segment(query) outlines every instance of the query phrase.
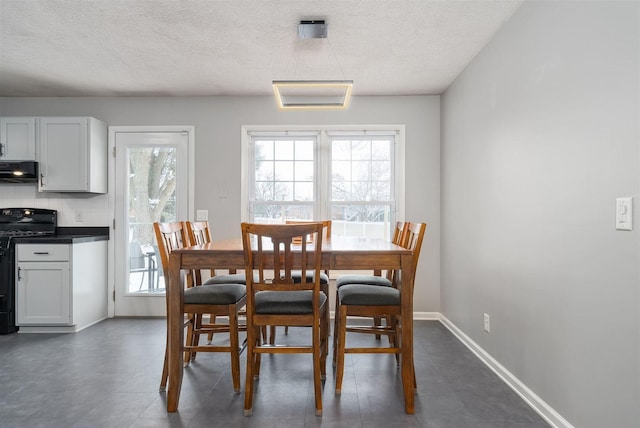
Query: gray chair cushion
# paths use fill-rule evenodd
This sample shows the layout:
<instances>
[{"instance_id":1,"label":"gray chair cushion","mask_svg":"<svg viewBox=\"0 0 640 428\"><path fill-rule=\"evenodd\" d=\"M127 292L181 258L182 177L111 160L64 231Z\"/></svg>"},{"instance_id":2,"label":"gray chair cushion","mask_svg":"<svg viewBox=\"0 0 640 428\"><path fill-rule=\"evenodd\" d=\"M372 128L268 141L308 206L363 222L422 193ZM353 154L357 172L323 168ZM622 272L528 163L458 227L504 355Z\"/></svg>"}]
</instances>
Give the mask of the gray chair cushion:
<instances>
[{"instance_id":1,"label":"gray chair cushion","mask_svg":"<svg viewBox=\"0 0 640 428\"><path fill-rule=\"evenodd\" d=\"M246 295L246 286L241 284L208 284L189 288L184 291L184 304L195 304L224 305L236 303L238 301L244 296Z\"/></svg>"},{"instance_id":2,"label":"gray chair cushion","mask_svg":"<svg viewBox=\"0 0 640 428\"><path fill-rule=\"evenodd\" d=\"M312 302L313 292L310 290L302 291L288 291L284 292L272 291L260 291L255 294L255 312L261 314L308 314L312 313ZM327 299L324 293L320 293L320 306L324 305Z\"/></svg>"},{"instance_id":3,"label":"gray chair cushion","mask_svg":"<svg viewBox=\"0 0 640 428\"><path fill-rule=\"evenodd\" d=\"M292 278L296 284L301 282L301 271L292 271ZM329 282L329 278L327 274L323 272L320 272L320 280L321 284L328 284ZM313 280L313 276L314 272L312 271L308 271L304 272L306 273L307 282L311 282Z\"/></svg>"},{"instance_id":4,"label":"gray chair cushion","mask_svg":"<svg viewBox=\"0 0 640 428\"><path fill-rule=\"evenodd\" d=\"M211 284L246 284L246 277L244 273L239 274L235 274L221 275L215 276L206 280L202 285Z\"/></svg>"},{"instance_id":5,"label":"gray chair cushion","mask_svg":"<svg viewBox=\"0 0 640 428\"><path fill-rule=\"evenodd\" d=\"M378 276L372 275L343 275L338 277L336 281L336 287L339 288L347 284L367 284L381 286L392 287L392 282L385 277Z\"/></svg>"},{"instance_id":6,"label":"gray chair cushion","mask_svg":"<svg viewBox=\"0 0 640 428\"><path fill-rule=\"evenodd\" d=\"M348 284L338 288L338 296L340 303L346 305L369 306L377 306L400 305L400 294L399 290L392 287L382 287L374 285L354 284Z\"/></svg>"}]
</instances>

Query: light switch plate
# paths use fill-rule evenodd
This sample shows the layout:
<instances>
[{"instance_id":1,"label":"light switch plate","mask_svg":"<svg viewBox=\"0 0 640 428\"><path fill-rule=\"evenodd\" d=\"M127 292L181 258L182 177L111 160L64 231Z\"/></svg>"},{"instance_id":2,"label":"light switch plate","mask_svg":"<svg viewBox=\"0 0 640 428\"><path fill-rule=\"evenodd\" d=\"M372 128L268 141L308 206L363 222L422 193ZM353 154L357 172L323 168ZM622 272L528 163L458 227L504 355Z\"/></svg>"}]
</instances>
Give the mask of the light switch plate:
<instances>
[{"instance_id":1,"label":"light switch plate","mask_svg":"<svg viewBox=\"0 0 640 428\"><path fill-rule=\"evenodd\" d=\"M208 210L197 210L196 213L196 221L208 221Z\"/></svg>"},{"instance_id":2,"label":"light switch plate","mask_svg":"<svg viewBox=\"0 0 640 428\"><path fill-rule=\"evenodd\" d=\"M616 198L616 230L626 230L630 231L633 227L632 220L633 219L632 198L630 197L626 197L622 198Z\"/></svg>"}]
</instances>

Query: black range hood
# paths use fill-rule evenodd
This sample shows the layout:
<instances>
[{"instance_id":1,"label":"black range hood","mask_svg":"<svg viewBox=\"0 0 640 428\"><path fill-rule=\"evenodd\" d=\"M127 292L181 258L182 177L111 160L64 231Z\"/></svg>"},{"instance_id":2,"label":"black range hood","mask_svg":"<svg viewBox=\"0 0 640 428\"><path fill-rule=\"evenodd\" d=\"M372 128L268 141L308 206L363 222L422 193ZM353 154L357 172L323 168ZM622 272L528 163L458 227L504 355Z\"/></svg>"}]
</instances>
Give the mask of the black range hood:
<instances>
[{"instance_id":1,"label":"black range hood","mask_svg":"<svg viewBox=\"0 0 640 428\"><path fill-rule=\"evenodd\" d=\"M38 163L34 161L0 161L0 182L21 183L32 182L36 182L38 177Z\"/></svg>"}]
</instances>

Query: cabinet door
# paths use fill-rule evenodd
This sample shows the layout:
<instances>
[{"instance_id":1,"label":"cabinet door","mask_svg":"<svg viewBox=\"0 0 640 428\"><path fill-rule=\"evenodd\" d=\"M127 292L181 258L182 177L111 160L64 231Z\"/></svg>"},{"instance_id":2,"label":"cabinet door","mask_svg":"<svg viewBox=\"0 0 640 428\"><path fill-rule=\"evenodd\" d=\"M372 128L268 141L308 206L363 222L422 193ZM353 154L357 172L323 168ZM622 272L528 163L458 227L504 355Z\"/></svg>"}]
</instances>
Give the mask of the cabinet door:
<instances>
[{"instance_id":1,"label":"cabinet door","mask_svg":"<svg viewBox=\"0 0 640 428\"><path fill-rule=\"evenodd\" d=\"M71 295L70 272L70 266L68 262L27 262L18 264L17 275L16 307L17 325L73 325L70 308Z\"/></svg>"},{"instance_id":2,"label":"cabinet door","mask_svg":"<svg viewBox=\"0 0 640 428\"><path fill-rule=\"evenodd\" d=\"M88 179L88 117L47 117L39 119L39 142L40 178L39 191L87 191L89 186Z\"/></svg>"},{"instance_id":3,"label":"cabinet door","mask_svg":"<svg viewBox=\"0 0 640 428\"><path fill-rule=\"evenodd\" d=\"M36 160L35 145L35 134L36 126L34 117L4 117L0 119L0 160Z\"/></svg>"}]
</instances>

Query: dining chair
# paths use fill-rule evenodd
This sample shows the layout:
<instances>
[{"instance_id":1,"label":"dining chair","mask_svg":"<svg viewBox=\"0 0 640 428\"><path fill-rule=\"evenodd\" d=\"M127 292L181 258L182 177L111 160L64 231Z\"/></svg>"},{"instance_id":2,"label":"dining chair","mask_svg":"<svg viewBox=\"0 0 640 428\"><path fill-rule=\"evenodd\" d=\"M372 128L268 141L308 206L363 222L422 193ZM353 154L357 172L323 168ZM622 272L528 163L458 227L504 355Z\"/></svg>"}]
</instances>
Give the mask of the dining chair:
<instances>
[{"instance_id":1,"label":"dining chair","mask_svg":"<svg viewBox=\"0 0 640 428\"><path fill-rule=\"evenodd\" d=\"M336 294L335 303L334 332L337 331L337 324L339 308L338 289L344 285L351 284L377 285L390 287L394 286L395 279L395 270L388 270L384 277L380 274L369 275L361 274L348 274L339 276L336 280ZM406 232L405 222L397 221L395 227L392 242L397 245L402 245ZM373 316L374 325L378 326L381 325L382 316ZM336 345L336 338L334 333L334 350ZM375 339L380 339L379 333Z\"/></svg>"},{"instance_id":2,"label":"dining chair","mask_svg":"<svg viewBox=\"0 0 640 428\"><path fill-rule=\"evenodd\" d=\"M336 279L336 287L339 288L345 284L366 284L388 286L393 286L393 275L394 271L387 271L385 276L377 275L351 274L342 275ZM397 221L395 227L392 241L394 244L401 245L405 232L405 222Z\"/></svg>"},{"instance_id":3,"label":"dining chair","mask_svg":"<svg viewBox=\"0 0 640 428\"><path fill-rule=\"evenodd\" d=\"M187 221L185 224L189 239L191 245L203 245L211 242L211 231L208 221ZM223 275L217 275L214 268L209 271L209 278L202 282L202 275L200 270L194 270L194 284L227 284L231 283L236 284L246 284L245 273L239 274L233 272ZM210 326L216 322L216 314L209 314L209 324L203 324L203 315L196 315L195 325L197 330L205 328L211 328ZM195 360L197 354L194 352L185 355L185 364L188 364L190 360ZM213 340L213 329L207 336L207 344L211 344ZM197 340L199 336L191 336L187 335L187 340ZM241 310L240 315L245 315Z\"/></svg>"},{"instance_id":4,"label":"dining chair","mask_svg":"<svg viewBox=\"0 0 640 428\"><path fill-rule=\"evenodd\" d=\"M254 381L259 378L261 355L265 353L273 354L286 353L312 353L315 402L316 415L322 415L321 381L325 378L328 330L328 307L327 296L320 289L320 273L322 261L322 224L318 223L289 225L277 224L261 224L241 223L242 239L247 277L247 360L244 413L246 417L252 414L254 387ZM262 327L280 325L310 327L311 344L290 346L278 344L275 346L263 343L261 337ZM297 270L301 272L301 281L297 283L291 275ZM293 243L296 237L302 237L299 245Z\"/></svg>"},{"instance_id":5,"label":"dining chair","mask_svg":"<svg viewBox=\"0 0 640 428\"><path fill-rule=\"evenodd\" d=\"M231 357L231 370L233 386L236 393L240 393L240 353L242 349L239 340L238 311L244 306L246 299L246 286L242 284L213 284L201 285L194 281L194 273L188 270L183 276L184 298L181 310L185 317L184 323L188 330L185 343L181 344L181 352L185 352L185 358L188 363L191 352L229 352ZM169 278L169 255L173 250L191 245L184 222L164 223L155 222L154 229L165 278ZM206 345L202 347L199 343L199 335L212 333L210 332L229 332L229 346ZM229 317L228 324L221 324L203 325L198 322L203 314L210 314ZM167 348L165 354L163 371L160 389L165 390L168 374L168 365ZM167 297L169 294L169 288L176 284L167 284Z\"/></svg>"},{"instance_id":6,"label":"dining chair","mask_svg":"<svg viewBox=\"0 0 640 428\"><path fill-rule=\"evenodd\" d=\"M344 368L345 353L389 353L396 354L396 359L402 352L399 336L402 332L401 317L403 309L401 303L401 293L413 293L415 280L408 284L401 284L400 288L367 284L344 284L338 291L338 296L336 317L337 321L334 335L336 344L333 358L336 364L335 394L340 396L342 387ZM414 279L420 252L426 229L426 223L406 223L402 246L413 252L413 260L411 268ZM346 347L347 332L351 332L387 335L390 339L389 347ZM348 316L365 317L385 316L391 322L384 326L363 326L347 325ZM413 376L413 388L416 389L415 370Z\"/></svg>"},{"instance_id":7,"label":"dining chair","mask_svg":"<svg viewBox=\"0 0 640 428\"><path fill-rule=\"evenodd\" d=\"M211 229L208 221L188 221L186 224L188 234L191 245L202 245L211 242ZM217 275L214 269L209 271L210 277L203 282L203 284L217 284L233 283L246 284L246 281L244 273L239 274L233 271L228 274L221 275ZM200 271L195 271L195 281L201 281L201 275Z\"/></svg>"},{"instance_id":8,"label":"dining chair","mask_svg":"<svg viewBox=\"0 0 640 428\"><path fill-rule=\"evenodd\" d=\"M326 242L331 240L332 220L315 221L311 220L285 220L285 224L299 224L322 223L323 227L323 233L322 235ZM321 290L328 296L329 273L327 269L320 273ZM271 326L269 335L271 344L275 343L276 330L275 326ZM295 282L301 282L301 273L298 271L293 271L292 276ZM294 241L296 244L300 244L301 237L297 237ZM307 280L311 280L312 272L307 272ZM284 326L284 331L285 335L288 334L288 326Z\"/></svg>"}]
</instances>

